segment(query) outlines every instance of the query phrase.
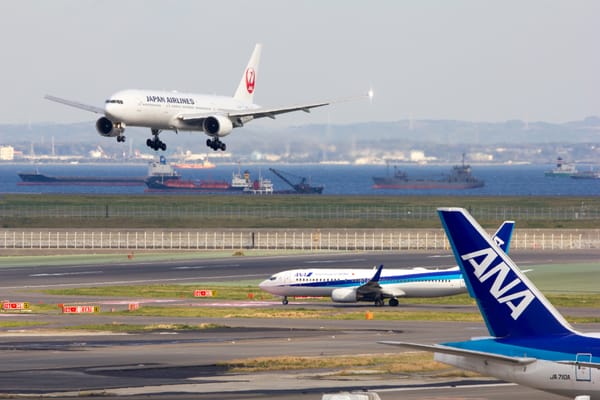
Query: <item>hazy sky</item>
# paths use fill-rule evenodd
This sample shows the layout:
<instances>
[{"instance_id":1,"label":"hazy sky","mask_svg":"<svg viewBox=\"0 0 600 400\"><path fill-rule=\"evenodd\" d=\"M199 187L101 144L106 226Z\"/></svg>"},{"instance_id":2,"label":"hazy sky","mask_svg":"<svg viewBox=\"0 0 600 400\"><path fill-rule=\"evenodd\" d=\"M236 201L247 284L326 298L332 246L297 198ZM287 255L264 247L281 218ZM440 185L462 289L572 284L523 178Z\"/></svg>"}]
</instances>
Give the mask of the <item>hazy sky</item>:
<instances>
[{"instance_id":1,"label":"hazy sky","mask_svg":"<svg viewBox=\"0 0 600 400\"><path fill-rule=\"evenodd\" d=\"M0 42L2 46L0 85L0 123L96 121L96 116L41 99L47 93L100 106L111 93L126 88L165 89L200 93L233 94L256 41L264 44L254 101L264 106L277 106L331 99L366 92L370 86L376 91L374 101L337 105L308 114L297 113L279 117L277 121L254 122L276 126L326 122L391 121L408 118L486 121L523 120L562 122L600 114L600 1L505 0L501 1L472 0L308 1L262 0L242 1L220 0L214 1L40 0L0 1Z\"/></svg>"}]
</instances>

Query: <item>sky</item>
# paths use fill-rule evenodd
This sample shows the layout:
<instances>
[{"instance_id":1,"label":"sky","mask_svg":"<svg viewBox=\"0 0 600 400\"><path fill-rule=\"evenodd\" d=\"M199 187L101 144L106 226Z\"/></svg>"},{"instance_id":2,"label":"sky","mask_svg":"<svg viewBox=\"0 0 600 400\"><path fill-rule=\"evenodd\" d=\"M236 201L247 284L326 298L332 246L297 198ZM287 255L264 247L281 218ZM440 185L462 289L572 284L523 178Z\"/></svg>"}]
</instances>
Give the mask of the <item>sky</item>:
<instances>
[{"instance_id":1,"label":"sky","mask_svg":"<svg viewBox=\"0 0 600 400\"><path fill-rule=\"evenodd\" d=\"M98 106L115 91L130 88L233 95L255 43L264 43L257 81L254 102L269 107L343 98L374 90L374 100L342 103L307 113L299 112L252 123L274 127L321 123L343 124L410 119L443 119L491 122L510 120L565 122L600 114L600 2L595 0L513 0L497 1L475 0L392 0L388 1L318 0L292 1L270 0L164 1L154 0L7 0L0 2L0 43L3 51L0 69L0 124L94 122L97 116L42 99L46 93Z\"/></svg>"}]
</instances>

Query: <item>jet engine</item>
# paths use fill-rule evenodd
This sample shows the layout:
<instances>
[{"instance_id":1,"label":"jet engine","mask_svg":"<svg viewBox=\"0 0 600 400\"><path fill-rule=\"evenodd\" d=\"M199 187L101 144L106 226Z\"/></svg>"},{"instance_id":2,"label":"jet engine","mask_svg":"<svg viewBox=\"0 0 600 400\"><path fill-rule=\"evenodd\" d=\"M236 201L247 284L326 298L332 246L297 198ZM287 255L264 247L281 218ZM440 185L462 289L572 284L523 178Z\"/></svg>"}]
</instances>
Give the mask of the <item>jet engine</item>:
<instances>
[{"instance_id":1,"label":"jet engine","mask_svg":"<svg viewBox=\"0 0 600 400\"><path fill-rule=\"evenodd\" d=\"M124 124L122 123L115 123L106 117L102 117L97 120L96 124L96 128L98 132L101 136L108 137L117 137L121 136L125 129Z\"/></svg>"},{"instance_id":2,"label":"jet engine","mask_svg":"<svg viewBox=\"0 0 600 400\"><path fill-rule=\"evenodd\" d=\"M233 129L233 125L231 121L228 117L220 115L210 116L205 119L204 118L203 127L204 132L211 136L215 137L220 137L228 135Z\"/></svg>"},{"instance_id":3,"label":"jet engine","mask_svg":"<svg viewBox=\"0 0 600 400\"><path fill-rule=\"evenodd\" d=\"M350 303L354 303L358 301L356 288L339 288L333 290L331 294L331 298L333 302Z\"/></svg>"}]
</instances>

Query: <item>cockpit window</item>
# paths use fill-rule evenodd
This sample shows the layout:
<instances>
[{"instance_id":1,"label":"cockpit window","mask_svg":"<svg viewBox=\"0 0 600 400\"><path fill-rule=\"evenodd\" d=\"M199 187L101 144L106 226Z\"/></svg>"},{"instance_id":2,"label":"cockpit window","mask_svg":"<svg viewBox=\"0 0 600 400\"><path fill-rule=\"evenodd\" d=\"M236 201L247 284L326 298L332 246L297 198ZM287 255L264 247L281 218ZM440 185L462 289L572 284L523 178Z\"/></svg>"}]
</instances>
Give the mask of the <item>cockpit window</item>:
<instances>
[{"instance_id":1,"label":"cockpit window","mask_svg":"<svg viewBox=\"0 0 600 400\"><path fill-rule=\"evenodd\" d=\"M275 275L273 276L272 276L268 279L271 281L273 281L277 279L277 276Z\"/></svg>"},{"instance_id":2,"label":"cockpit window","mask_svg":"<svg viewBox=\"0 0 600 400\"><path fill-rule=\"evenodd\" d=\"M106 99L106 104L123 104L123 101L122 100L114 99L108 99L107 101Z\"/></svg>"}]
</instances>

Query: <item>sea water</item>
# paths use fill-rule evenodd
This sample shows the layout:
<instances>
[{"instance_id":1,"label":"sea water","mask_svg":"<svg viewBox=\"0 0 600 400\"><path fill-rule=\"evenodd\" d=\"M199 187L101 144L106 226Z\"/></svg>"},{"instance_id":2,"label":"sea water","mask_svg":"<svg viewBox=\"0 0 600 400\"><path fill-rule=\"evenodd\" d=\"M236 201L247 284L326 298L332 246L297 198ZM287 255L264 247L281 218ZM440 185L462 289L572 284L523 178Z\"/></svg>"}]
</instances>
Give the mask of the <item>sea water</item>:
<instances>
[{"instance_id":1,"label":"sea water","mask_svg":"<svg viewBox=\"0 0 600 400\"><path fill-rule=\"evenodd\" d=\"M587 180L544 176L544 172L553 168L553 165L472 165L473 176L486 182L483 188L459 190L445 190L441 189L425 190L374 189L372 177L392 174L393 170L384 166L373 166L304 164L258 165L240 166L242 173L246 170L250 171L251 179L257 179L259 175L272 181L276 190L292 190L290 186L268 169L273 168L284 173L292 183L298 183L303 176L314 185L324 185L323 195L388 195L392 196L413 195L500 196L600 196L600 180ZM123 176L138 177L147 175L147 166L143 164L76 164L0 164L0 193L53 193L76 194L144 194L145 186L19 186L20 179L16 173L37 171L46 175L61 176ZM233 173L238 173L238 165L220 165L211 169L183 169L179 171L183 179L202 180L222 180L230 182ZM398 167L408 175L409 179L441 179L450 173L451 165L403 165Z\"/></svg>"}]
</instances>

